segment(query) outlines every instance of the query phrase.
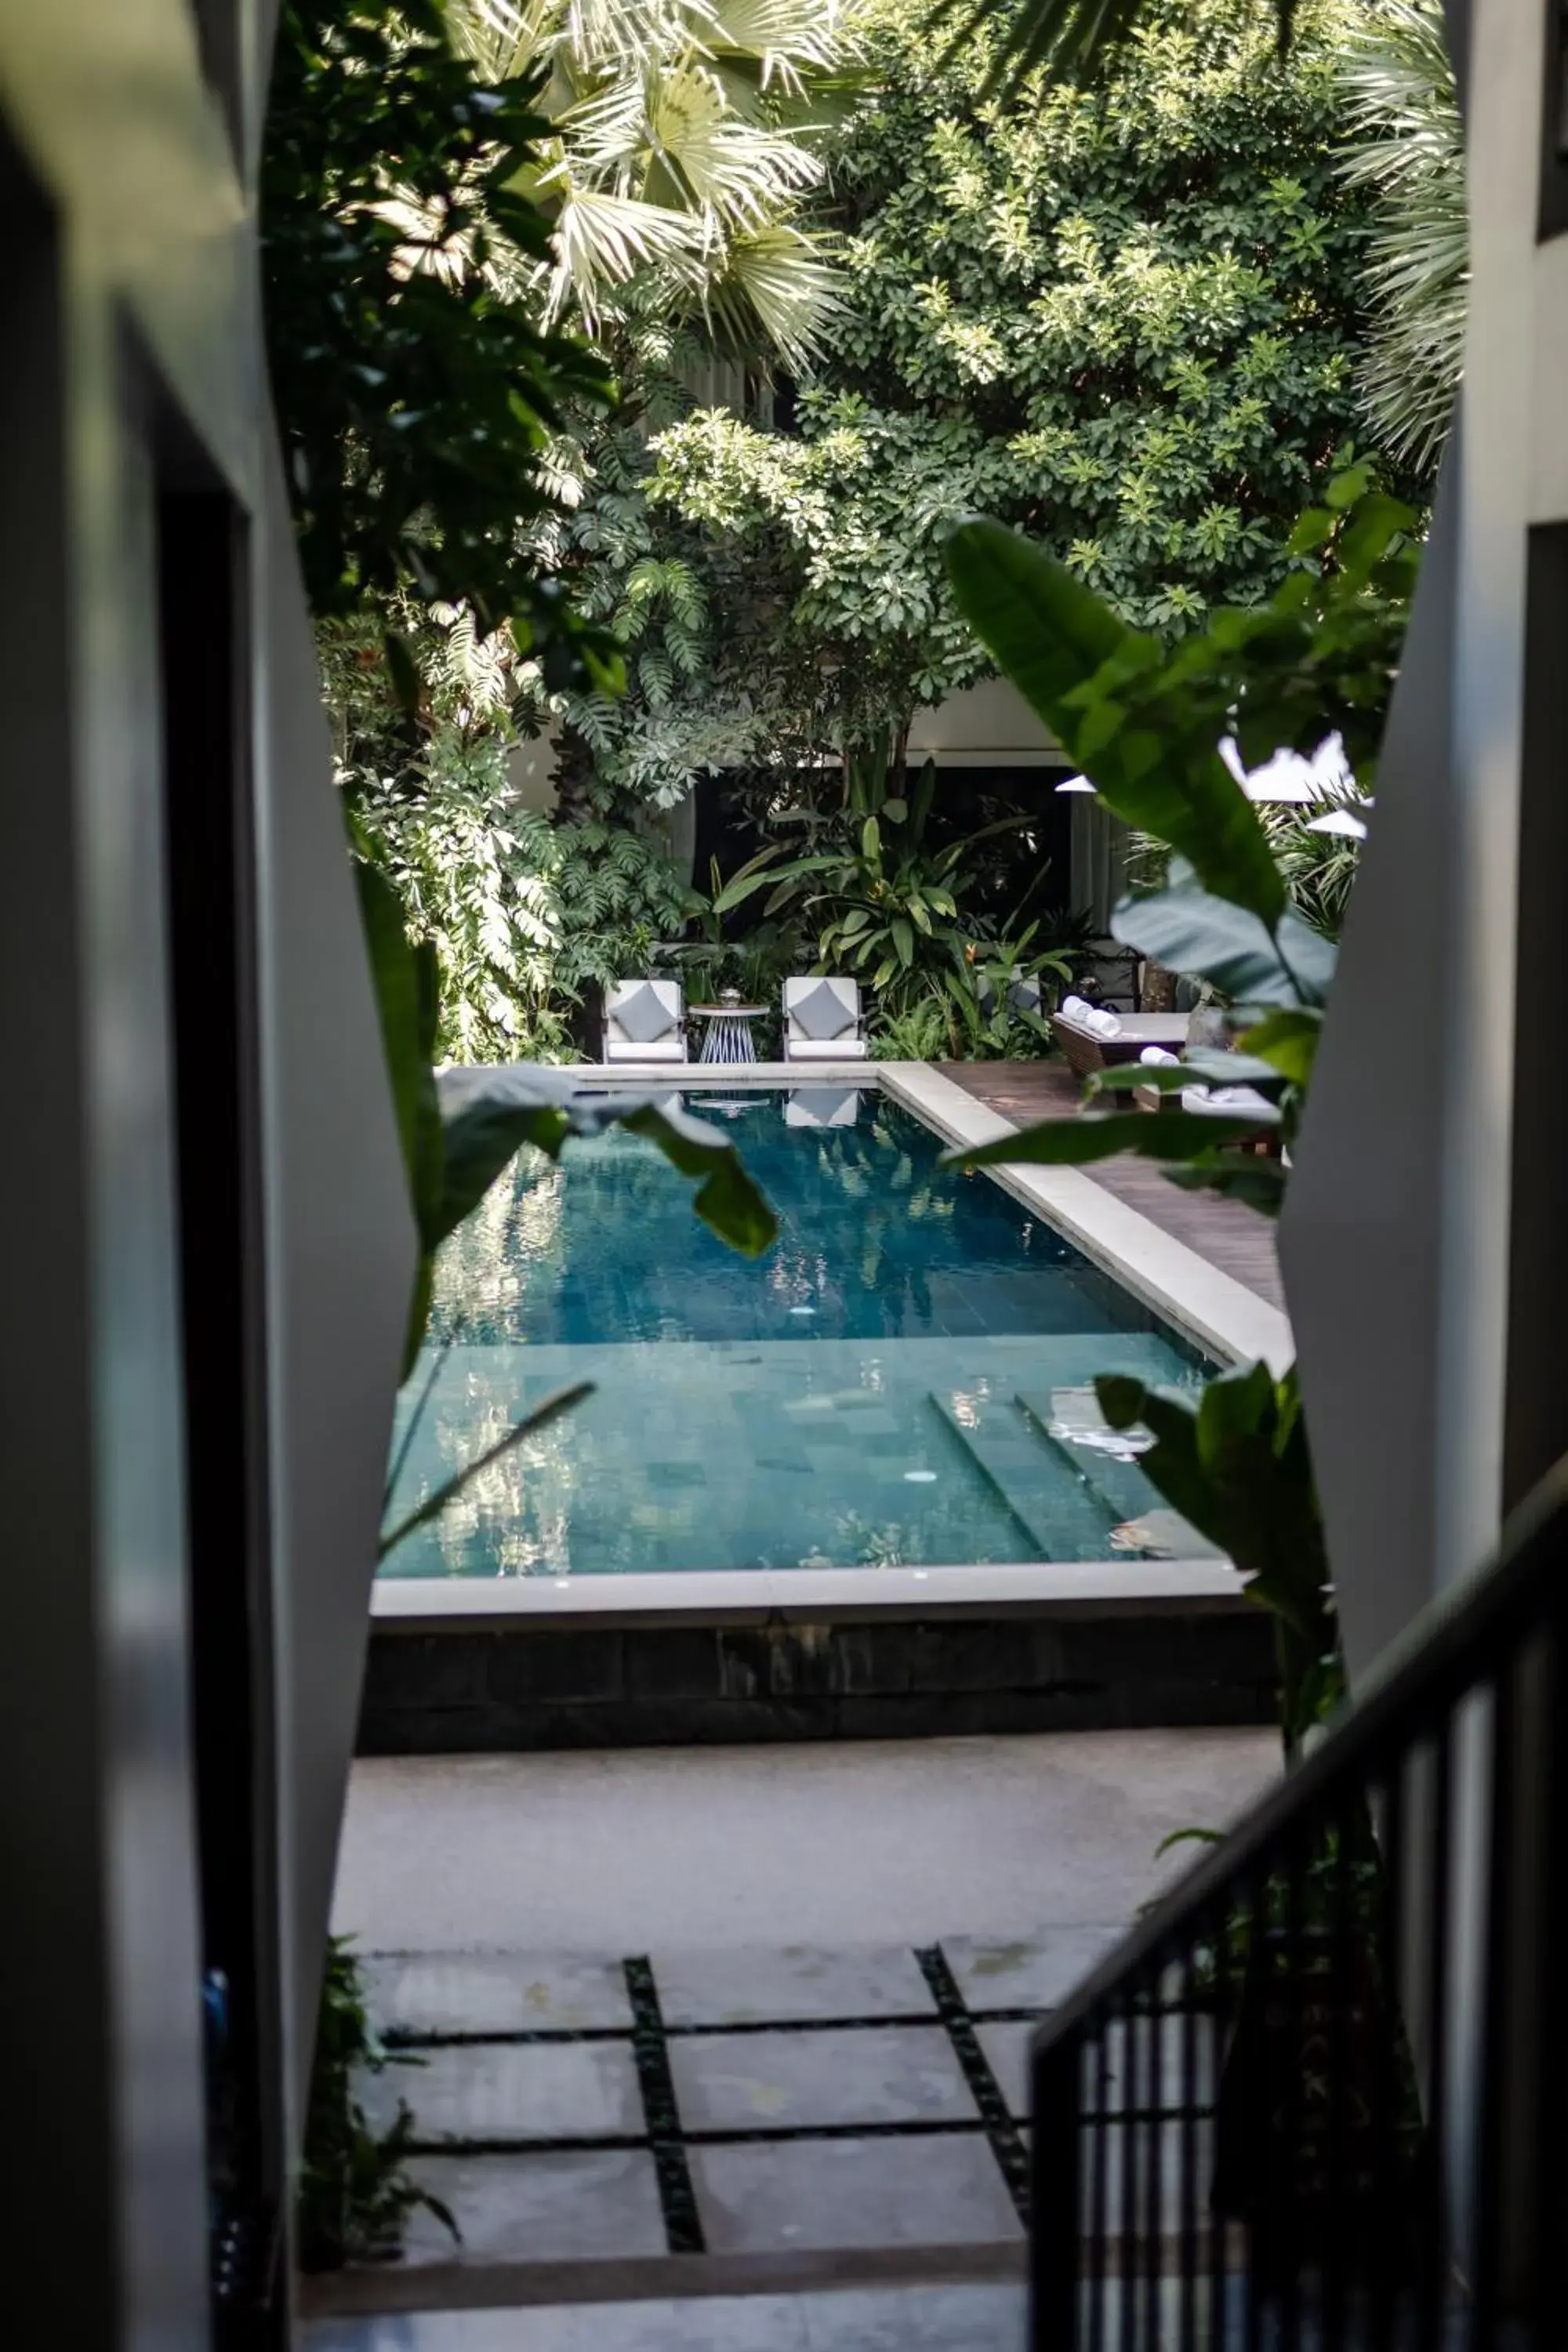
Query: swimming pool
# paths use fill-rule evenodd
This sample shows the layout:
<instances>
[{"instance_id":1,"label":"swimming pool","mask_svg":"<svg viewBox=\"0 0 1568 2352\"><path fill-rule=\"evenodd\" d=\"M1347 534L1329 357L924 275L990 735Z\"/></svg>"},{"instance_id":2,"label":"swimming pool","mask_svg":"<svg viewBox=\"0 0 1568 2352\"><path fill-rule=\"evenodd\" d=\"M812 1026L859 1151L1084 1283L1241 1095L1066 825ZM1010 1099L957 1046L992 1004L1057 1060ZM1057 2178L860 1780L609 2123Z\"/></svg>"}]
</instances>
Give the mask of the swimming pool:
<instances>
[{"instance_id":1,"label":"swimming pool","mask_svg":"<svg viewBox=\"0 0 1568 2352\"><path fill-rule=\"evenodd\" d=\"M596 1392L482 1474L437 1520L412 1536L383 1565L384 1577L530 1577L683 1570L1092 1560L1190 1550L1125 1446L1100 1425L1089 1381L1106 1370L1185 1383L1202 1377L1198 1354L988 1177L942 1171L937 1138L875 1087L686 1092L688 1110L731 1124L747 1164L781 1215L780 1240L760 1262L727 1250L691 1215L689 1187L651 1147L620 1130L570 1146L560 1167L525 1151L440 1256L426 1358L399 1408L399 1447L418 1392L433 1376L389 1507L396 1519L553 1390L589 1378Z\"/></svg>"}]
</instances>

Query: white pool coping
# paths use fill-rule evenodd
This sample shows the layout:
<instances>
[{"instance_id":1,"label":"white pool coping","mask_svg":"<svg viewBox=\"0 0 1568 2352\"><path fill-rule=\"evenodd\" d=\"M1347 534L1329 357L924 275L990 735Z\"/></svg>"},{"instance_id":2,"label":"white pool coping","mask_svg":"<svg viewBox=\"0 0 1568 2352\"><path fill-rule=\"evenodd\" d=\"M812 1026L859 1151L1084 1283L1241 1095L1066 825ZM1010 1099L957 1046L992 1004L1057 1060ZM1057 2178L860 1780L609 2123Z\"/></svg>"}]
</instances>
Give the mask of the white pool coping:
<instances>
[{"instance_id":1,"label":"white pool coping","mask_svg":"<svg viewBox=\"0 0 1568 2352\"><path fill-rule=\"evenodd\" d=\"M1229 1365L1262 1359L1279 1375L1293 1359L1294 1344L1286 1315L1124 1202L1079 1168L1019 1165L995 1167L987 1172L1147 1306L1219 1360ZM886 1092L953 1145L980 1145L1017 1130L1013 1123L927 1064L887 1061L877 1065Z\"/></svg>"},{"instance_id":2,"label":"white pool coping","mask_svg":"<svg viewBox=\"0 0 1568 2352\"><path fill-rule=\"evenodd\" d=\"M1226 1608L1243 1598L1242 1580L1228 1562L1212 1558L1184 1561L1118 1560L910 1568L699 1571L542 1577L380 1579L374 1588L373 1612L378 1630L414 1633L463 1626L496 1631L528 1623L545 1625L724 1625L869 1621L890 1614L993 1618L1008 1614L1072 1616L1187 1612L1195 1603Z\"/></svg>"},{"instance_id":3,"label":"white pool coping","mask_svg":"<svg viewBox=\"0 0 1568 2352\"><path fill-rule=\"evenodd\" d=\"M924 1568L672 1571L597 1576L377 1579L371 1613L377 1631L392 1633L592 1623L597 1627L869 1621L893 1613L944 1616L1155 1614L1244 1604L1244 1580L1227 1560L1206 1558L1184 1561L1031 1562ZM1078 1170L1017 1165L986 1171L1146 1306L1215 1358L1228 1364L1262 1358L1281 1372L1294 1353L1288 1318ZM789 1085L877 1086L952 1145L976 1145L1016 1130L1012 1122L926 1063L853 1060L839 1063L668 1064L592 1066L595 1083L730 1092Z\"/></svg>"}]
</instances>

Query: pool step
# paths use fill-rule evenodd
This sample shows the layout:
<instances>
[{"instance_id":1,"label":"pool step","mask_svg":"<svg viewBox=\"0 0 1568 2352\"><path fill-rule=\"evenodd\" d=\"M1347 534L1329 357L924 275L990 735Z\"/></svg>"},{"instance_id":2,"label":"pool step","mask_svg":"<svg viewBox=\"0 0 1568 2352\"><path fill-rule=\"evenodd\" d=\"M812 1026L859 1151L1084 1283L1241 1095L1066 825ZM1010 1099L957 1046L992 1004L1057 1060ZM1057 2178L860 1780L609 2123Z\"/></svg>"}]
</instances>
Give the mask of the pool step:
<instances>
[{"instance_id":1,"label":"pool step","mask_svg":"<svg viewBox=\"0 0 1568 2352\"><path fill-rule=\"evenodd\" d=\"M1005 1503L1033 1548L1030 1556L1046 1561L1107 1557L1107 1505L1084 1475L1085 1465L1058 1447L1046 1448L1030 1420L1012 1398L978 1399L966 1392L931 1391L931 1400L948 1429Z\"/></svg>"},{"instance_id":2,"label":"pool step","mask_svg":"<svg viewBox=\"0 0 1568 2352\"><path fill-rule=\"evenodd\" d=\"M1037 1438L1090 1484L1120 1525L1137 1527L1151 1538L1140 1550L1185 1559L1224 1557L1222 1550L1178 1513L1159 1502L1134 1454L1117 1450L1114 1433L1105 1422L1091 1389L1068 1389L1044 1393L1018 1391L1016 1402ZM1098 1432L1104 1432L1106 1444L1093 1442Z\"/></svg>"}]
</instances>

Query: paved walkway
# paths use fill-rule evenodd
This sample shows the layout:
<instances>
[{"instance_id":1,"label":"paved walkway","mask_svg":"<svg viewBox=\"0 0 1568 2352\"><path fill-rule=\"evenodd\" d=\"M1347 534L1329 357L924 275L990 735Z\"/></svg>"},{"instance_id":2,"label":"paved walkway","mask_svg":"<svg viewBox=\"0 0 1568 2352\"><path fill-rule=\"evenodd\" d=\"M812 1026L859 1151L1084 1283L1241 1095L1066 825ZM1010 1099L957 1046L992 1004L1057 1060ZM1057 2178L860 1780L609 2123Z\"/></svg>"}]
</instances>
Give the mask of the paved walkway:
<instances>
[{"instance_id":1,"label":"paved walkway","mask_svg":"<svg viewBox=\"0 0 1568 2352\"><path fill-rule=\"evenodd\" d=\"M1095 1164L1082 1172L1157 1226L1283 1312L1286 1307L1271 1222L1240 1203L1185 1190L1171 1182L1156 1163L1130 1154ZM1070 1116L1081 1104L1080 1084L1060 1061L942 1063L942 1073L974 1097L1020 1128L1047 1117Z\"/></svg>"},{"instance_id":2,"label":"paved walkway","mask_svg":"<svg viewBox=\"0 0 1568 2352\"><path fill-rule=\"evenodd\" d=\"M1224 1822L1253 1798L1277 1768L1277 1739L1267 1732L1181 1731L749 1749L363 1760L354 1767L336 1914L369 1957L377 2019L417 2066L395 2065L366 2087L366 2106L386 2121L405 2097L416 2116L417 2173L458 2215L460 2248L430 2216L416 2216L402 2265L310 2283L307 2352L1013 2352L1023 2345L1029 2035L1184 1860L1152 1851L1171 1828Z\"/></svg>"}]
</instances>

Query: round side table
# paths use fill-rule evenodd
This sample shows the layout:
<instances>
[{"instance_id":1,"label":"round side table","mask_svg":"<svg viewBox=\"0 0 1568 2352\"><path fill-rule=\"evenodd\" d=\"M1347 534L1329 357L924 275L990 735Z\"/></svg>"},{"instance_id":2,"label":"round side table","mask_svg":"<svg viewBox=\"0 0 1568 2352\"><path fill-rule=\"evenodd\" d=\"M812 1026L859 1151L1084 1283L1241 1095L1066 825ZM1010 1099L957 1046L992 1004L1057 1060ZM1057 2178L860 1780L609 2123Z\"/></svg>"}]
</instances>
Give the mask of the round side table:
<instances>
[{"instance_id":1,"label":"round side table","mask_svg":"<svg viewBox=\"0 0 1568 2352\"><path fill-rule=\"evenodd\" d=\"M689 1007L689 1018L703 1021L707 1025L699 1058L701 1064L739 1064L753 1062L757 1059L751 1025L753 1019L763 1016L766 1006L731 1003Z\"/></svg>"}]
</instances>

